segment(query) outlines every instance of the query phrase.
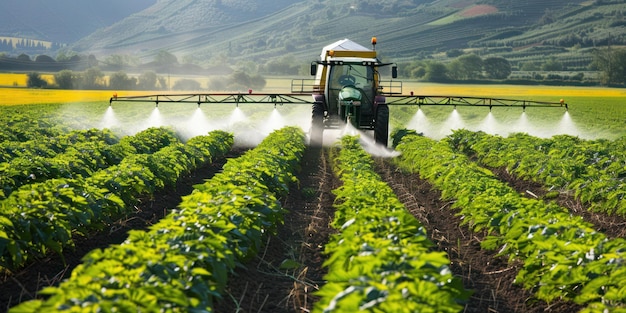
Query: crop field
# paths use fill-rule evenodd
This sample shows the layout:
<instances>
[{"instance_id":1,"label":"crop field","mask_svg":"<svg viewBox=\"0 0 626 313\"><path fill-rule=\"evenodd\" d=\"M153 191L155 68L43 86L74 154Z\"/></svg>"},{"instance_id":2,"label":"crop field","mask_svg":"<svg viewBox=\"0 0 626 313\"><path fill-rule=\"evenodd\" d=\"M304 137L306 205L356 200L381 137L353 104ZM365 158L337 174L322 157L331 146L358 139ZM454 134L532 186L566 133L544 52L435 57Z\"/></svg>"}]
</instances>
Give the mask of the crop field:
<instances>
[{"instance_id":1,"label":"crop field","mask_svg":"<svg viewBox=\"0 0 626 313\"><path fill-rule=\"evenodd\" d=\"M497 108L392 106L390 147L374 146L370 134L347 130L325 131L325 147L307 146L311 109L305 105L222 104L108 103L113 91L73 91L0 87L0 308L0 312L450 312L626 312L626 126L626 91L622 89L418 84L404 82L404 93L479 96L567 102L570 108ZM285 92L290 80L269 80L265 91ZM121 96L146 93L135 91L116 91Z\"/></svg>"}]
</instances>

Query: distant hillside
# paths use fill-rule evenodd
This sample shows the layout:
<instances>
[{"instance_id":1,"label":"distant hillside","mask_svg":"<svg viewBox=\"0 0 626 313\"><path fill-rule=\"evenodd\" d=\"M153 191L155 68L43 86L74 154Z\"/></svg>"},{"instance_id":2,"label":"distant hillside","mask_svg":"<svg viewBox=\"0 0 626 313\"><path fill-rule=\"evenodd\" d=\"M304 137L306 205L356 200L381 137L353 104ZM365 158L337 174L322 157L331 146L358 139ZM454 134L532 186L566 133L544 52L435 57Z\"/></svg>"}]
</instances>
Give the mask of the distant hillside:
<instances>
[{"instance_id":1,"label":"distant hillside","mask_svg":"<svg viewBox=\"0 0 626 313\"><path fill-rule=\"evenodd\" d=\"M299 60L316 58L322 46L345 37L367 45L371 36L379 37L379 49L384 56L398 60L429 57L454 49L474 50L481 54L501 55L513 60L529 60L551 56L573 59L583 57L588 62L590 57L585 49L606 44L611 40L613 45L626 44L626 7L623 0L440 0L436 1L416 0L331 0L306 1L279 0L266 3L250 0L160 0L156 4L109 27L103 28L77 42L73 49L80 51L90 51L99 55L128 54L150 58L159 50L164 50L200 64L216 59L264 61L289 55Z\"/></svg>"},{"instance_id":2,"label":"distant hillside","mask_svg":"<svg viewBox=\"0 0 626 313\"><path fill-rule=\"evenodd\" d=\"M54 42L64 44L70 44L90 34L100 28L108 26L123 19L136 12L143 10L156 3L157 0L109 0L105 1L91 0L2 0L0 4L0 36L13 37Z\"/></svg>"},{"instance_id":3,"label":"distant hillside","mask_svg":"<svg viewBox=\"0 0 626 313\"><path fill-rule=\"evenodd\" d=\"M246 62L264 63L270 60L292 59L303 64L319 55L321 47L337 40L349 38L366 46L373 35L378 37L378 49L384 57L396 61L407 61L419 58L446 58L446 54L453 50L476 53L482 56L496 55L505 57L514 64L556 58L572 69L583 69L589 64L593 47L626 45L626 0L408 0L276 0L270 1L246 0L115 0L96 5L96 1L54 0L55 6L74 4L72 8L81 13L71 17L51 8L50 0L28 0L58 15L55 19L35 18L34 14L26 19L13 17L14 25L38 25L29 31L35 32L46 30L41 25L45 23L52 26L49 32L42 33L41 39L82 38L71 44L70 48L80 53L93 54L100 59L113 55L131 55L145 62L151 62L160 51L168 51L183 60L201 65ZM24 11L21 17L30 12L20 0L3 0L2 8L8 3ZM72 25L72 35L60 36L61 25ZM120 8L120 15L111 14L112 7ZM4 10L0 10L0 20L7 15Z\"/></svg>"}]
</instances>

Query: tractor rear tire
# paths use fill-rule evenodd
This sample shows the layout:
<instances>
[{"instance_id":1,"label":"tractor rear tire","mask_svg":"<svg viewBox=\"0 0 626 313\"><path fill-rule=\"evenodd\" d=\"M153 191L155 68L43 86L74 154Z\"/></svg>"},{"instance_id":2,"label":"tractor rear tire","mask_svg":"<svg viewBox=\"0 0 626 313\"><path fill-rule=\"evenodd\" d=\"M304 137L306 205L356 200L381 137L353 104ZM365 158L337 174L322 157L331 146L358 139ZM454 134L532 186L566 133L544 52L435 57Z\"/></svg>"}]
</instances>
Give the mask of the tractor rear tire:
<instances>
[{"instance_id":1,"label":"tractor rear tire","mask_svg":"<svg viewBox=\"0 0 626 313\"><path fill-rule=\"evenodd\" d=\"M323 123L324 115L324 107L322 103L317 102L313 104L312 111L312 122L310 132L310 145L314 147L321 147L323 143L323 133L324 127Z\"/></svg>"},{"instance_id":2,"label":"tractor rear tire","mask_svg":"<svg viewBox=\"0 0 626 313\"><path fill-rule=\"evenodd\" d=\"M389 118L389 109L387 105L379 105L376 112L376 118L374 128L374 138L376 142L386 147L387 147L388 143Z\"/></svg>"}]
</instances>

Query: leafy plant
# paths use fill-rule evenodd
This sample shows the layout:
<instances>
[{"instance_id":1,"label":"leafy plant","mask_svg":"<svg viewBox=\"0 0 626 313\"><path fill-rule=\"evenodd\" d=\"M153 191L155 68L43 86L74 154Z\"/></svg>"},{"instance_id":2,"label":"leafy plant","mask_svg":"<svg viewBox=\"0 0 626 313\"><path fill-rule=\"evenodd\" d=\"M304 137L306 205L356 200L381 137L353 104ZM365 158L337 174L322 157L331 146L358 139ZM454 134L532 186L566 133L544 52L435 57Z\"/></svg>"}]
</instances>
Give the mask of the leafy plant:
<instances>
[{"instance_id":1,"label":"leafy plant","mask_svg":"<svg viewBox=\"0 0 626 313\"><path fill-rule=\"evenodd\" d=\"M509 186L498 180L488 171L469 161L467 157L451 150L451 143L445 140L439 142L420 136L406 135L397 148L403 154L397 161L398 165L427 179L442 192L442 197L455 200L454 205L465 222L475 230L486 230L489 235L481 244L484 248L498 250L498 254L524 263L523 267L516 276L516 282L533 291L536 297L549 302L559 299L564 299L588 306L587 311L591 312L598 308L614 311L625 310L622 282L626 279L626 272L622 268L626 258L626 242L623 238L609 239L579 217L574 217L565 209L553 204L547 204L540 200L524 198ZM456 144L465 145L464 141L455 137ZM544 142L536 142L537 147L546 147Z\"/></svg>"},{"instance_id":2,"label":"leafy plant","mask_svg":"<svg viewBox=\"0 0 626 313\"><path fill-rule=\"evenodd\" d=\"M159 150L153 154L134 154L123 159L121 163L99 171L86 178L49 179L39 183L24 185L0 203L0 266L10 269L17 269L30 259L40 257L51 251L59 253L66 247L73 245L72 235L77 234L84 234L93 229L98 229L122 215L136 200L138 196L151 194L159 188L172 185L179 177L204 161L225 154L233 143L232 135L221 131L215 131L208 135L209 139L195 139L192 146L186 147L167 135L170 139L152 140L154 142L171 145ZM200 155L200 151L214 153L210 156ZM154 129L147 133L154 134L161 131ZM197 158L192 160L194 154Z\"/></svg>"},{"instance_id":3,"label":"leafy plant","mask_svg":"<svg viewBox=\"0 0 626 313\"><path fill-rule=\"evenodd\" d=\"M131 231L125 243L91 251L84 259L84 263L75 268L70 278L59 285L42 290L41 294L49 296L46 300L29 301L12 308L10 312L31 312L53 310L88 311L101 310L105 311L152 312L162 311L175 312L210 312L215 299L219 299L226 285L228 274L238 265L255 255L263 241L263 237L276 230L276 225L282 222L283 210L275 197L286 192L283 185L294 179L293 173L297 168L304 149L304 134L299 128L287 127L271 134L256 148L235 159L230 159L224 167L223 171L199 186L189 195L183 198L177 209L146 231ZM202 146L198 140L194 140L189 149L190 154L214 149ZM216 142L225 147L224 141L232 143L232 136L225 136Z\"/></svg>"},{"instance_id":4,"label":"leafy plant","mask_svg":"<svg viewBox=\"0 0 626 313\"><path fill-rule=\"evenodd\" d=\"M449 261L445 253L431 251L432 246L423 227L403 206L392 191L373 170L372 159L359 145L358 138L348 136L341 139L341 148L336 148L333 159L333 169L343 182L343 186L333 191L337 196L335 217L331 225L341 232L332 236L324 251L330 256L324 264L328 269L328 274L324 277L327 282L318 293L321 298L314 308L314 312L420 312L424 311L457 312L463 308L461 304L470 295L463 287L459 279L453 276L449 268Z\"/></svg>"}]
</instances>

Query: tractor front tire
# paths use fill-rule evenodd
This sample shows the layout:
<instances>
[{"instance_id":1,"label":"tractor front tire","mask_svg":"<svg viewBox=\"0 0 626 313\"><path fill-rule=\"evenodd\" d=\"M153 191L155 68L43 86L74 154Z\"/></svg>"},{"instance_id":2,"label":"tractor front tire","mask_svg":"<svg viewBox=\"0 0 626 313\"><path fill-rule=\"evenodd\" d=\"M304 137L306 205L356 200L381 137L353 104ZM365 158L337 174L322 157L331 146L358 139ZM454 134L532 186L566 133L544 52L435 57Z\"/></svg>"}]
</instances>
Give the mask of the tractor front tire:
<instances>
[{"instance_id":1,"label":"tractor front tire","mask_svg":"<svg viewBox=\"0 0 626 313\"><path fill-rule=\"evenodd\" d=\"M312 111L312 122L310 132L310 145L314 147L321 147L323 143L323 133L324 127L323 123L324 115L324 107L322 103L317 102L313 104Z\"/></svg>"},{"instance_id":2,"label":"tractor front tire","mask_svg":"<svg viewBox=\"0 0 626 313\"><path fill-rule=\"evenodd\" d=\"M376 142L386 147L387 147L388 143L389 118L389 109L387 105L378 105L376 113L376 118L374 128L374 138Z\"/></svg>"}]
</instances>

